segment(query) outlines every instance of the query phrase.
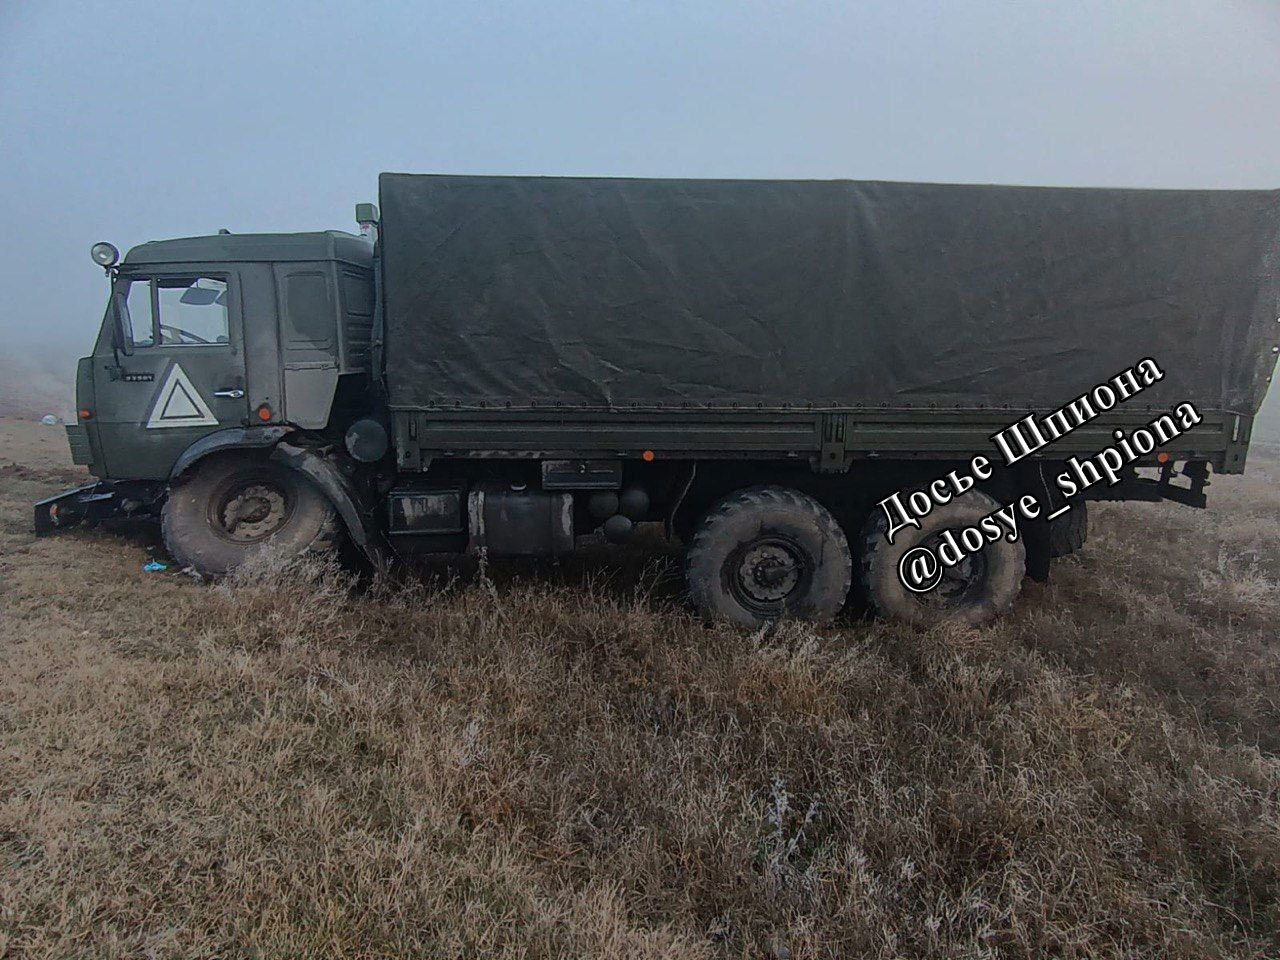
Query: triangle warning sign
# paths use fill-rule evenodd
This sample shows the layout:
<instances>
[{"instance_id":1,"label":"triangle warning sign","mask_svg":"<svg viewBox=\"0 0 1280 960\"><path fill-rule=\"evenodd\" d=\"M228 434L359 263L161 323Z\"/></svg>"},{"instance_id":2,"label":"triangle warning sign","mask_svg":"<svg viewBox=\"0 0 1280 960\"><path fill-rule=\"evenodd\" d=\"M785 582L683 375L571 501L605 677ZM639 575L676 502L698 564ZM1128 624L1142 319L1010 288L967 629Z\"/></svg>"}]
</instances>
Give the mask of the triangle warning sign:
<instances>
[{"instance_id":1,"label":"triangle warning sign","mask_svg":"<svg viewBox=\"0 0 1280 960\"><path fill-rule=\"evenodd\" d=\"M216 426L218 421L181 366L175 362L170 368L156 395L146 425L147 429L174 427Z\"/></svg>"}]
</instances>

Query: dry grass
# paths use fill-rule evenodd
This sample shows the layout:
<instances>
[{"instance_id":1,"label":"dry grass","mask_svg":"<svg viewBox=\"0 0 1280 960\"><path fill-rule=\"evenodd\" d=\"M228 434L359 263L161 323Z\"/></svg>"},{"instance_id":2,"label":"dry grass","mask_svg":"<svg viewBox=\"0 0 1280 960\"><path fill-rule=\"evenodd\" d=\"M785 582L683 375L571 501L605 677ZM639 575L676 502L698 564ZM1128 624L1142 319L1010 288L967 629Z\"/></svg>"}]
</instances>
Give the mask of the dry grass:
<instances>
[{"instance_id":1,"label":"dry grass","mask_svg":"<svg viewBox=\"0 0 1280 960\"><path fill-rule=\"evenodd\" d=\"M851 622L819 632L793 624L752 636L696 622L678 602L662 550L548 568L429 572L406 583L357 590L337 570L260 568L218 588L139 571L152 540L93 532L38 542L29 533L28 501L63 479L32 445L30 428L4 426L28 466L0 468L0 952L16 956L1009 957L1264 957L1280 952L1280 653L1277 649L1280 508L1275 461L1243 480L1219 479L1215 509L1106 505L1095 510L1088 553L1058 566L1052 587L1032 587L1013 615L988 631L930 634Z\"/></svg>"}]
</instances>

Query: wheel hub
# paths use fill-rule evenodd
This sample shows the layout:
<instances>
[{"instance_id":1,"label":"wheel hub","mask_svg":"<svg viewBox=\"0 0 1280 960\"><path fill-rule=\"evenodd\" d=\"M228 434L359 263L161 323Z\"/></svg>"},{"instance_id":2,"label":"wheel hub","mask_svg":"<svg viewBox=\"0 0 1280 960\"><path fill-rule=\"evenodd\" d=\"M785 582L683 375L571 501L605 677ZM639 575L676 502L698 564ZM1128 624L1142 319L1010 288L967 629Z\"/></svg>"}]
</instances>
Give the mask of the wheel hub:
<instances>
[{"instance_id":1,"label":"wheel hub","mask_svg":"<svg viewBox=\"0 0 1280 960\"><path fill-rule=\"evenodd\" d=\"M780 601L790 594L798 584L801 574L801 564L795 554L783 544L763 543L750 548L744 555L740 564L738 574L742 589L753 600L763 603Z\"/></svg>"},{"instance_id":2,"label":"wheel hub","mask_svg":"<svg viewBox=\"0 0 1280 960\"><path fill-rule=\"evenodd\" d=\"M254 482L231 490L218 513L217 518L226 536L238 542L251 542L271 536L282 526L287 518L287 503L283 492L272 484Z\"/></svg>"}]
</instances>

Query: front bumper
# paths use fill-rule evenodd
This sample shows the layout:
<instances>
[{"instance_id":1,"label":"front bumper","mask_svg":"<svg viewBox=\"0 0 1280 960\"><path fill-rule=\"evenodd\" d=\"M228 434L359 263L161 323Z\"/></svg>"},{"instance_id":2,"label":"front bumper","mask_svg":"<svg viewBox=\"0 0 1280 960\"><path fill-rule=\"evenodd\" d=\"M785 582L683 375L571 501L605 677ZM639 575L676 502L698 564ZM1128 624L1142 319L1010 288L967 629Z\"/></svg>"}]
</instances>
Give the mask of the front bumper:
<instances>
[{"instance_id":1,"label":"front bumper","mask_svg":"<svg viewBox=\"0 0 1280 960\"><path fill-rule=\"evenodd\" d=\"M163 484L150 481L98 481L37 502L34 506L35 533L39 536L48 535L86 521L94 522L108 519L144 517L150 514L163 493Z\"/></svg>"}]
</instances>

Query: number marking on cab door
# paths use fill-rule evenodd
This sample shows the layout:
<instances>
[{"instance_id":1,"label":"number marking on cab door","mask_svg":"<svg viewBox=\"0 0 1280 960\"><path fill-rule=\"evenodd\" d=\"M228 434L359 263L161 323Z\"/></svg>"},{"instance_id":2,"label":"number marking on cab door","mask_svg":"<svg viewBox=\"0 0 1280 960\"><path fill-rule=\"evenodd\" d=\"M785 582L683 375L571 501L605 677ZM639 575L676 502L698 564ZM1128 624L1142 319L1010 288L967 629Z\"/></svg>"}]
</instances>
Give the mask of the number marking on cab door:
<instances>
[{"instance_id":1,"label":"number marking on cab door","mask_svg":"<svg viewBox=\"0 0 1280 960\"><path fill-rule=\"evenodd\" d=\"M214 426L219 422L199 392L181 366L176 361L171 367L155 397L146 425L147 429L175 427Z\"/></svg>"}]
</instances>

